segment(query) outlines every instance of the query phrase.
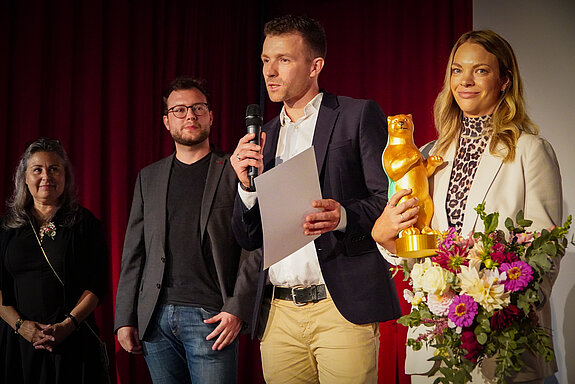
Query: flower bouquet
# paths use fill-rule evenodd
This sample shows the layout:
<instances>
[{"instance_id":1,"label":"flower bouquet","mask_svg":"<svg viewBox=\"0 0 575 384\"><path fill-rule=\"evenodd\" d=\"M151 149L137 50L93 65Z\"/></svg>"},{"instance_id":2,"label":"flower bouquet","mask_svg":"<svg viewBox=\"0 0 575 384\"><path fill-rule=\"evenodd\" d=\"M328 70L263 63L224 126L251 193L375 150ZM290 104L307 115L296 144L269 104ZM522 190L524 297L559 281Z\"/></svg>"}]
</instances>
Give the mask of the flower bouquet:
<instances>
[{"instance_id":1,"label":"flower bouquet","mask_svg":"<svg viewBox=\"0 0 575 384\"><path fill-rule=\"evenodd\" d=\"M542 299L540 288L546 274L554 269L554 261L563 255L568 243L566 238L572 219L570 215L563 226L537 232L528 232L531 221L523 219L523 212L518 212L515 223L509 217L505 222L508 234L498 229L498 213L486 214L482 203L476 209L485 226L485 233L475 232L467 238L461 236L452 228L439 238L437 255L415 264L410 269L406 261L403 266L406 279L410 278L412 289L404 292L405 299L412 304L412 312L397 321L410 328L425 325L425 331L415 339L408 339L406 344L416 350L421 349L424 343L436 349L432 360L438 362L430 375L440 372L436 383L465 383L470 381L473 369L486 358L495 357L497 382L504 383L507 377L521 370L524 365L522 354L528 350L540 354L548 361L553 358L550 333L539 324L536 310Z\"/></svg>"}]
</instances>

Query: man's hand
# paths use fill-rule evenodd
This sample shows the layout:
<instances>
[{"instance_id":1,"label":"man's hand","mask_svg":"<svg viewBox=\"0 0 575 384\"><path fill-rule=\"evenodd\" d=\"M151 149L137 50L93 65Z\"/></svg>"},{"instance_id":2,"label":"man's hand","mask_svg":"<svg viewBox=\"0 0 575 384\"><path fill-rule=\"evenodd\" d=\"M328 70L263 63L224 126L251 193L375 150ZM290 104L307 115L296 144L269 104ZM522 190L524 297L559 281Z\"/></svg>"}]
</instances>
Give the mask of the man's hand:
<instances>
[{"instance_id":1,"label":"man's hand","mask_svg":"<svg viewBox=\"0 0 575 384\"><path fill-rule=\"evenodd\" d=\"M336 201L332 199L315 200L311 205L315 208L323 209L323 211L310 214L306 216L303 226L305 235L320 235L327 232L335 230L339 224L341 217L341 205Z\"/></svg>"},{"instance_id":2,"label":"man's hand","mask_svg":"<svg viewBox=\"0 0 575 384\"><path fill-rule=\"evenodd\" d=\"M265 145L266 134L262 131L260 145L248 142L256 137L254 133L250 133L241 138L236 149L234 151L230 159L231 164L234 169L239 180L245 188L249 187L248 167L253 166L259 168L259 175L263 172L264 165L262 152Z\"/></svg>"},{"instance_id":3,"label":"man's hand","mask_svg":"<svg viewBox=\"0 0 575 384\"><path fill-rule=\"evenodd\" d=\"M117 334L118 340L123 349L129 353L138 354L142 354L142 347L139 336L138 331L136 327L129 326L125 326L118 329Z\"/></svg>"},{"instance_id":4,"label":"man's hand","mask_svg":"<svg viewBox=\"0 0 575 384\"><path fill-rule=\"evenodd\" d=\"M242 320L235 315L225 312L220 312L218 315L203 321L208 324L219 323L215 329L206 337L206 340L210 340L219 335L219 336L212 347L212 350L221 350L231 343L232 343L239 333L242 327Z\"/></svg>"}]
</instances>

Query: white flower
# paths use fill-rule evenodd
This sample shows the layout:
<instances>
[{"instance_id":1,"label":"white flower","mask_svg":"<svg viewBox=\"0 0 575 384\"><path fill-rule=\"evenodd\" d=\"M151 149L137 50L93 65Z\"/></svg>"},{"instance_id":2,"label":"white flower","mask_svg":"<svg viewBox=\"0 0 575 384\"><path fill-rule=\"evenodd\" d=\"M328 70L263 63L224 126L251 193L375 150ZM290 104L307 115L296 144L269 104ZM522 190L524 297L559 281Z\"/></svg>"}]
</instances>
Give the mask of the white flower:
<instances>
[{"instance_id":1,"label":"white flower","mask_svg":"<svg viewBox=\"0 0 575 384\"><path fill-rule=\"evenodd\" d=\"M481 256L483 254L484 250L483 244L481 241L477 241L469 251L467 257L469 262L469 266L474 268L478 270L482 261Z\"/></svg>"},{"instance_id":2,"label":"white flower","mask_svg":"<svg viewBox=\"0 0 575 384\"><path fill-rule=\"evenodd\" d=\"M411 291L407 289L405 289L403 293L404 293L404 299L413 306L416 306L423 302L427 301L426 300L424 293L420 291L415 292L415 294Z\"/></svg>"},{"instance_id":3,"label":"white flower","mask_svg":"<svg viewBox=\"0 0 575 384\"><path fill-rule=\"evenodd\" d=\"M455 296L455 292L453 290L449 289L442 295L429 294L427 300L427 305L431 312L436 315L441 316L447 316L449 311L449 307L453 300Z\"/></svg>"},{"instance_id":4,"label":"white flower","mask_svg":"<svg viewBox=\"0 0 575 384\"><path fill-rule=\"evenodd\" d=\"M438 265L433 265L425 271L422 281L422 287L424 291L433 294L439 295L443 294L448 287L448 282L452 277L452 273Z\"/></svg>"},{"instance_id":5,"label":"white flower","mask_svg":"<svg viewBox=\"0 0 575 384\"><path fill-rule=\"evenodd\" d=\"M413 283L413 287L415 290L419 290L423 289L423 277L425 272L428 268L432 267L432 264L430 258L426 258L423 263L418 263L414 264L410 276Z\"/></svg>"},{"instance_id":6,"label":"white flower","mask_svg":"<svg viewBox=\"0 0 575 384\"><path fill-rule=\"evenodd\" d=\"M404 289L403 294L404 300L410 304L414 296L413 292L407 289Z\"/></svg>"},{"instance_id":7,"label":"white flower","mask_svg":"<svg viewBox=\"0 0 575 384\"><path fill-rule=\"evenodd\" d=\"M503 276L496 271L488 270L484 273L479 273L476 268L461 266L461 272L458 276L461 282L461 292L470 295L480 305L486 310L490 312L502 308L510 303L510 294L505 292L503 282L506 276Z\"/></svg>"}]
</instances>

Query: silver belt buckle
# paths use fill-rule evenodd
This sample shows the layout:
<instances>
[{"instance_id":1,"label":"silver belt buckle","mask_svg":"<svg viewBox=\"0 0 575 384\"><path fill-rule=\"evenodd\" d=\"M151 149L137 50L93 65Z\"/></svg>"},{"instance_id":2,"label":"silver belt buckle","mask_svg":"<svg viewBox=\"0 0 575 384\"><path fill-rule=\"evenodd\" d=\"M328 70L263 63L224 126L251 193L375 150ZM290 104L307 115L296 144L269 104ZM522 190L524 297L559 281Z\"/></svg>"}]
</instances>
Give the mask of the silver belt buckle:
<instances>
[{"instance_id":1,"label":"silver belt buckle","mask_svg":"<svg viewBox=\"0 0 575 384\"><path fill-rule=\"evenodd\" d=\"M291 290L292 299L293 303L297 306L304 306L308 304L307 302L299 302L297 299L295 291L301 289L300 287L292 287Z\"/></svg>"}]
</instances>

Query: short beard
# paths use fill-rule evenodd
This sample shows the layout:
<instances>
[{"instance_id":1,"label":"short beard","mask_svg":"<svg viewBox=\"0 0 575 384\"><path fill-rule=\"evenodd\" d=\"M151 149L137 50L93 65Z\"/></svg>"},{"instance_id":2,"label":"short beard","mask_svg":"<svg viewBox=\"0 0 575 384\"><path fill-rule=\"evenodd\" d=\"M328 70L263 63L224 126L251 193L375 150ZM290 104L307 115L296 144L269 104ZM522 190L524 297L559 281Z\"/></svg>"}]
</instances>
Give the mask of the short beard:
<instances>
[{"instance_id":1,"label":"short beard","mask_svg":"<svg viewBox=\"0 0 575 384\"><path fill-rule=\"evenodd\" d=\"M191 147L202 143L209 137L209 131L205 130L202 130L198 137L186 139L179 133L181 132L172 133L172 137L175 142L181 145L187 146Z\"/></svg>"}]
</instances>

